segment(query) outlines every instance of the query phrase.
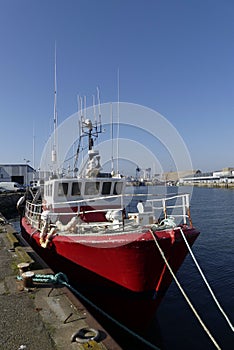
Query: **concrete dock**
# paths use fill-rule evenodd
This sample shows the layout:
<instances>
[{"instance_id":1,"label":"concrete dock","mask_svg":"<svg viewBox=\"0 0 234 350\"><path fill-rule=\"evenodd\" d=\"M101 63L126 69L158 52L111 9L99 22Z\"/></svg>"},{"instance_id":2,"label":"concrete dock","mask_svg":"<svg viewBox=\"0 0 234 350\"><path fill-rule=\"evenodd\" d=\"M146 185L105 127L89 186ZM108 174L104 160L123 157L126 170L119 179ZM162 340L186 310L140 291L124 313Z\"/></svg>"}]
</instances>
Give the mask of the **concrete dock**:
<instances>
[{"instance_id":1,"label":"concrete dock","mask_svg":"<svg viewBox=\"0 0 234 350\"><path fill-rule=\"evenodd\" d=\"M37 274L53 273L29 246L22 246L13 227L0 216L0 329L0 349L9 350L70 350L80 349L115 350L120 350L121 348L92 316L78 299L65 287L36 283L29 285L22 280L17 278L20 273L18 266L21 263L28 263L30 270Z\"/></svg>"}]
</instances>

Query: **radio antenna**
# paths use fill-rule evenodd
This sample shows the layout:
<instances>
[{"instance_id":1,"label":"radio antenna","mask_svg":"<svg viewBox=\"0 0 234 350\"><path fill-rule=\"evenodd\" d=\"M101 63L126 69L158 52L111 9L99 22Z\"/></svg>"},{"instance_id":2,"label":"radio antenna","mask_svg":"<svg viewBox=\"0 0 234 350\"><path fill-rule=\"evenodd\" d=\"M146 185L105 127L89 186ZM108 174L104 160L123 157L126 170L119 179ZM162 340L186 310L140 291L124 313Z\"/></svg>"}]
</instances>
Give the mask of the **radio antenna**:
<instances>
[{"instance_id":1,"label":"radio antenna","mask_svg":"<svg viewBox=\"0 0 234 350\"><path fill-rule=\"evenodd\" d=\"M117 173L119 176L119 140L120 124L120 107L119 103L120 97L120 90L119 73L119 69L118 67L117 76Z\"/></svg>"},{"instance_id":2,"label":"radio antenna","mask_svg":"<svg viewBox=\"0 0 234 350\"><path fill-rule=\"evenodd\" d=\"M58 140L57 129L58 124L57 111L57 60L56 45L56 41L55 43L55 56L54 75L54 114L53 118L54 130L54 136L52 152L52 161L54 169L55 174L58 169L57 168L57 158L58 154L57 153L57 149L58 145L57 144Z\"/></svg>"}]
</instances>

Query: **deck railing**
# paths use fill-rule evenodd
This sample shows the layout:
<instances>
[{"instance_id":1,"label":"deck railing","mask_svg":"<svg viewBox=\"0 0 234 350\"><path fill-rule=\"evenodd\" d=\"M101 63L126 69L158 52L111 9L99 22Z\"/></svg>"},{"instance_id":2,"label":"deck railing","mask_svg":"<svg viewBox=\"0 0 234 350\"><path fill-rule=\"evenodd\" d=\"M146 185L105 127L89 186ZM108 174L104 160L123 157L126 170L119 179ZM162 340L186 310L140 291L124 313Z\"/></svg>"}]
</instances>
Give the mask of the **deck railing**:
<instances>
[{"instance_id":1,"label":"deck railing","mask_svg":"<svg viewBox=\"0 0 234 350\"><path fill-rule=\"evenodd\" d=\"M159 213L159 218L162 211L163 213L163 219L169 217L167 216L172 216L178 220L182 220L183 224L185 224L189 222L190 226L192 223L190 212L189 199L189 194L183 194L179 195L174 195L172 196L159 199L150 199L146 200L146 207L147 205L152 208L152 212L154 213L155 217L157 217L156 213Z\"/></svg>"},{"instance_id":2,"label":"deck railing","mask_svg":"<svg viewBox=\"0 0 234 350\"><path fill-rule=\"evenodd\" d=\"M143 198L145 199L146 195L136 194L138 195L124 194L124 195L108 196L99 197L95 199L85 199L73 201L61 202L57 202L50 206L49 207L51 222L55 224L56 221L65 218L69 219L72 217L96 212L98 213L103 212L105 213L110 210L118 210L123 211L123 209L127 207L126 203L129 203L129 199L133 197L137 204ZM144 208L144 213L149 213L154 217L155 221L165 219L172 215L178 224L180 223L192 225L189 206L189 194L180 194L178 195L173 195L166 197L155 198L155 195L147 195L147 198L152 197L143 201L142 201ZM40 229L41 223L42 203L38 204L27 201L26 206L25 215L30 223L30 224L39 229ZM107 200L114 198L119 199L119 204L113 207L113 203ZM134 215L141 215L135 209ZM133 214L132 212L126 212L127 215ZM105 206L103 206L103 201L105 201ZM124 222L124 215L123 220Z\"/></svg>"}]
</instances>

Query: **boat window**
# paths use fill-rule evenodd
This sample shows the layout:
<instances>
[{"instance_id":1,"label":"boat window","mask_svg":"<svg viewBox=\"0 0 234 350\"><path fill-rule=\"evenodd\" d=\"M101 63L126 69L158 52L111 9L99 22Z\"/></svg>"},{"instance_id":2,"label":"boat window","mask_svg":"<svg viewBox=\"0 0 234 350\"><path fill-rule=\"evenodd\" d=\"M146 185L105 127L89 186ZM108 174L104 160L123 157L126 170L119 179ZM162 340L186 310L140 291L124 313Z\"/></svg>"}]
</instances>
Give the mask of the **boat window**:
<instances>
[{"instance_id":1,"label":"boat window","mask_svg":"<svg viewBox=\"0 0 234 350\"><path fill-rule=\"evenodd\" d=\"M52 196L52 184L50 184L48 188L49 189L48 193L49 191L48 195L51 196Z\"/></svg>"},{"instance_id":2,"label":"boat window","mask_svg":"<svg viewBox=\"0 0 234 350\"><path fill-rule=\"evenodd\" d=\"M85 190L84 194L87 195L95 195L99 193L100 182L86 182L85 185Z\"/></svg>"},{"instance_id":3,"label":"boat window","mask_svg":"<svg viewBox=\"0 0 234 350\"><path fill-rule=\"evenodd\" d=\"M73 196L82 194L81 193L81 183L77 182L73 182L75 183L72 183L72 190L71 195Z\"/></svg>"},{"instance_id":4,"label":"boat window","mask_svg":"<svg viewBox=\"0 0 234 350\"><path fill-rule=\"evenodd\" d=\"M103 182L102 191L102 195L109 195L111 190L111 182Z\"/></svg>"},{"instance_id":5,"label":"boat window","mask_svg":"<svg viewBox=\"0 0 234 350\"><path fill-rule=\"evenodd\" d=\"M45 195L48 196L52 196L52 186L53 185L49 184L45 186Z\"/></svg>"},{"instance_id":6,"label":"boat window","mask_svg":"<svg viewBox=\"0 0 234 350\"><path fill-rule=\"evenodd\" d=\"M118 195L122 193L122 191L123 183L121 182L116 182L114 186L114 190L113 193L114 195Z\"/></svg>"},{"instance_id":7,"label":"boat window","mask_svg":"<svg viewBox=\"0 0 234 350\"><path fill-rule=\"evenodd\" d=\"M52 184L49 184L45 186L45 195L48 196L52 196Z\"/></svg>"},{"instance_id":8,"label":"boat window","mask_svg":"<svg viewBox=\"0 0 234 350\"><path fill-rule=\"evenodd\" d=\"M59 183L58 192L58 196L62 196L67 195L68 191L68 183Z\"/></svg>"}]
</instances>

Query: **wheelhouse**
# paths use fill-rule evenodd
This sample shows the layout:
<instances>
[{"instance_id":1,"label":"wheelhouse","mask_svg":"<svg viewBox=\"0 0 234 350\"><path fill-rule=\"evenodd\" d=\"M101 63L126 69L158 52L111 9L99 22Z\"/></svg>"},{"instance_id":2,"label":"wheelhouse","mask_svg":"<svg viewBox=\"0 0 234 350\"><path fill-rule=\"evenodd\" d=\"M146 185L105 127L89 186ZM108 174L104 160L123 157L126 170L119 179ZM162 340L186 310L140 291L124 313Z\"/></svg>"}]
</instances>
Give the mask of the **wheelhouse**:
<instances>
[{"instance_id":1,"label":"wheelhouse","mask_svg":"<svg viewBox=\"0 0 234 350\"><path fill-rule=\"evenodd\" d=\"M125 182L123 179L113 178L73 178L65 178L63 179L54 179L46 181L44 187L44 198L48 204L53 205L55 203L67 202L91 198L120 195L124 193L125 189Z\"/></svg>"}]
</instances>

